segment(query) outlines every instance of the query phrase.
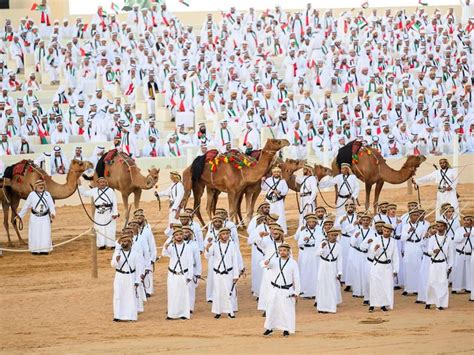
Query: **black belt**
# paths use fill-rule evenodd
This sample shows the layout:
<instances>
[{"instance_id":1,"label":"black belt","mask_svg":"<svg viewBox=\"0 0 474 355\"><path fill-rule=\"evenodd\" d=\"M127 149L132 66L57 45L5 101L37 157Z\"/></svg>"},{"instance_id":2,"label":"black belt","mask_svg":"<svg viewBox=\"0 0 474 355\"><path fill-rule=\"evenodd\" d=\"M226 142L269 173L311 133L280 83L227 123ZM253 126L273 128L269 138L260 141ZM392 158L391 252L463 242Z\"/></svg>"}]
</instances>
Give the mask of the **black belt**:
<instances>
[{"instance_id":1,"label":"black belt","mask_svg":"<svg viewBox=\"0 0 474 355\"><path fill-rule=\"evenodd\" d=\"M429 253L425 252L423 252L423 255L428 257L432 257L431 256Z\"/></svg>"},{"instance_id":2,"label":"black belt","mask_svg":"<svg viewBox=\"0 0 474 355\"><path fill-rule=\"evenodd\" d=\"M350 193L349 195L342 195L338 194L338 197L345 198L350 198L351 197Z\"/></svg>"},{"instance_id":3,"label":"black belt","mask_svg":"<svg viewBox=\"0 0 474 355\"><path fill-rule=\"evenodd\" d=\"M420 240L417 241L408 239L407 242L414 243L418 243L422 241Z\"/></svg>"},{"instance_id":4,"label":"black belt","mask_svg":"<svg viewBox=\"0 0 474 355\"><path fill-rule=\"evenodd\" d=\"M37 212L32 209L31 212L31 213L37 217L41 217L45 216L49 214L49 209L44 212L40 213L42 212Z\"/></svg>"},{"instance_id":5,"label":"black belt","mask_svg":"<svg viewBox=\"0 0 474 355\"><path fill-rule=\"evenodd\" d=\"M383 264L390 264L391 262L390 258L389 260L381 261L377 259L374 258L374 261L375 259L376 263Z\"/></svg>"},{"instance_id":6,"label":"black belt","mask_svg":"<svg viewBox=\"0 0 474 355\"><path fill-rule=\"evenodd\" d=\"M352 237L350 235L346 234L342 234L342 236L349 238Z\"/></svg>"},{"instance_id":7,"label":"black belt","mask_svg":"<svg viewBox=\"0 0 474 355\"><path fill-rule=\"evenodd\" d=\"M337 261L337 257L332 259L327 258L322 256L320 256L321 259L326 261L329 262L333 262Z\"/></svg>"},{"instance_id":8,"label":"black belt","mask_svg":"<svg viewBox=\"0 0 474 355\"><path fill-rule=\"evenodd\" d=\"M289 289L293 286L293 284L285 285L277 285L276 283L272 282L271 281L271 285L277 288L282 289L288 290Z\"/></svg>"},{"instance_id":9,"label":"black belt","mask_svg":"<svg viewBox=\"0 0 474 355\"><path fill-rule=\"evenodd\" d=\"M233 267L228 269L223 271L219 271L219 270L214 268L213 270L217 273L222 275L229 274L230 271L233 270Z\"/></svg>"},{"instance_id":10,"label":"black belt","mask_svg":"<svg viewBox=\"0 0 474 355\"><path fill-rule=\"evenodd\" d=\"M393 236L393 239L398 240L402 239L401 238L401 236L400 235L397 235Z\"/></svg>"},{"instance_id":11,"label":"black belt","mask_svg":"<svg viewBox=\"0 0 474 355\"><path fill-rule=\"evenodd\" d=\"M168 270L172 273L176 275L184 275L187 271L188 273L188 269L186 269L181 272L177 272L168 267Z\"/></svg>"},{"instance_id":12,"label":"black belt","mask_svg":"<svg viewBox=\"0 0 474 355\"><path fill-rule=\"evenodd\" d=\"M263 250L258 247L256 243L254 243L254 245L259 252L263 255L264 255L264 254Z\"/></svg>"},{"instance_id":13,"label":"black belt","mask_svg":"<svg viewBox=\"0 0 474 355\"><path fill-rule=\"evenodd\" d=\"M473 253L469 252L465 252L462 250L456 249L456 253L457 252L462 255L470 255Z\"/></svg>"},{"instance_id":14,"label":"black belt","mask_svg":"<svg viewBox=\"0 0 474 355\"><path fill-rule=\"evenodd\" d=\"M441 263L446 261L446 259L439 260L435 259L431 259L432 263Z\"/></svg>"},{"instance_id":15,"label":"black belt","mask_svg":"<svg viewBox=\"0 0 474 355\"><path fill-rule=\"evenodd\" d=\"M367 259L369 262L373 262L375 260L372 258L367 257Z\"/></svg>"},{"instance_id":16,"label":"black belt","mask_svg":"<svg viewBox=\"0 0 474 355\"><path fill-rule=\"evenodd\" d=\"M313 244L304 244L303 247L309 247L307 248L311 247L315 247L315 245Z\"/></svg>"},{"instance_id":17,"label":"black belt","mask_svg":"<svg viewBox=\"0 0 474 355\"><path fill-rule=\"evenodd\" d=\"M360 252L365 253L367 253L367 250L363 250L356 246L352 246L352 245L350 246Z\"/></svg>"},{"instance_id":18,"label":"black belt","mask_svg":"<svg viewBox=\"0 0 474 355\"><path fill-rule=\"evenodd\" d=\"M104 204L100 205L95 205L96 208L112 208L113 205L111 204Z\"/></svg>"},{"instance_id":19,"label":"black belt","mask_svg":"<svg viewBox=\"0 0 474 355\"><path fill-rule=\"evenodd\" d=\"M117 269L116 268L116 272L118 272L122 274L130 274L135 273L135 270L128 271L124 271Z\"/></svg>"},{"instance_id":20,"label":"black belt","mask_svg":"<svg viewBox=\"0 0 474 355\"><path fill-rule=\"evenodd\" d=\"M312 194L310 193L303 193L299 195L302 197L310 196Z\"/></svg>"}]
</instances>

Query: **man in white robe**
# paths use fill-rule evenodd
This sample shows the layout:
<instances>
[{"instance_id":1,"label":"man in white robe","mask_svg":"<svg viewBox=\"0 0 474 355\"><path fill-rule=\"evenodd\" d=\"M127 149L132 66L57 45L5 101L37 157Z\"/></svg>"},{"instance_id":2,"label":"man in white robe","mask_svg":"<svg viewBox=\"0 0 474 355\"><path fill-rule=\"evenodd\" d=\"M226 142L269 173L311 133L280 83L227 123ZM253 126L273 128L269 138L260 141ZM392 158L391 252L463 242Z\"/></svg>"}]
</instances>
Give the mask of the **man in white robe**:
<instances>
[{"instance_id":1,"label":"man in white robe","mask_svg":"<svg viewBox=\"0 0 474 355\"><path fill-rule=\"evenodd\" d=\"M193 275L192 280L188 282L188 286L190 305L190 309L191 315L194 311L195 307L196 289L201 278L202 270L202 266L199 246L197 242L194 238L194 232L192 226L182 226L183 233L183 237L185 242L192 252L192 256L193 260L192 267L193 268L192 275Z\"/></svg>"},{"instance_id":2,"label":"man in white robe","mask_svg":"<svg viewBox=\"0 0 474 355\"><path fill-rule=\"evenodd\" d=\"M191 306L188 285L193 280L193 249L184 241L182 228L174 228L172 240L166 242L163 248L162 255L169 258L167 285L167 320L178 319L190 319Z\"/></svg>"},{"instance_id":3,"label":"man in white robe","mask_svg":"<svg viewBox=\"0 0 474 355\"><path fill-rule=\"evenodd\" d=\"M444 158L439 160L440 168L427 175L413 180L416 185L420 185L428 182L435 181L437 185L437 201L436 206L437 210L436 215L436 220L441 216L440 208L443 203L450 203L454 207L455 211L458 211L458 199L456 190L458 181L458 174L456 169L451 168L447 159Z\"/></svg>"},{"instance_id":4,"label":"man in white robe","mask_svg":"<svg viewBox=\"0 0 474 355\"><path fill-rule=\"evenodd\" d=\"M397 245L396 241L391 238L393 231L393 225L385 223L383 227L382 237L377 237L371 245L369 249L369 257L374 259L370 272L370 303L369 312L373 312L376 307L380 307L382 311L388 311L388 308L393 310L394 300L394 277L398 275L399 263Z\"/></svg>"},{"instance_id":5,"label":"man in white robe","mask_svg":"<svg viewBox=\"0 0 474 355\"><path fill-rule=\"evenodd\" d=\"M284 199L288 192L288 186L285 180L281 178L281 169L278 167L274 167L272 170L272 176L267 178L262 176L262 182L261 186L262 190L266 192L266 201L270 203L270 213L279 215L278 223L282 228L285 234L287 234L286 216L284 204Z\"/></svg>"},{"instance_id":6,"label":"man in white robe","mask_svg":"<svg viewBox=\"0 0 474 355\"><path fill-rule=\"evenodd\" d=\"M350 241L352 236L356 230L356 224L357 220L356 207L355 203L350 202L345 205L346 212L347 213L340 217L336 223L336 224L341 230L341 236L339 241L342 251L342 260L343 268L341 282L345 284L345 288L344 291L349 292L351 287L350 274L352 272L351 263L354 257L354 255L357 251L351 247Z\"/></svg>"},{"instance_id":7,"label":"man in white robe","mask_svg":"<svg viewBox=\"0 0 474 355\"><path fill-rule=\"evenodd\" d=\"M316 204L317 188L318 181L317 177L313 175L313 168L310 164L305 164L303 168L303 176L297 176L296 181L300 186L300 190L299 191L300 195L299 218L299 229L303 224L303 217L310 213L314 213L316 208Z\"/></svg>"},{"instance_id":8,"label":"man in white robe","mask_svg":"<svg viewBox=\"0 0 474 355\"><path fill-rule=\"evenodd\" d=\"M345 207L344 207L347 202L358 202L359 188L359 182L354 174L352 174L351 168L349 164L343 163L341 166L341 173L336 176L330 180L325 182L324 186L320 185L321 189L333 185L337 185L336 217L339 217L343 215L345 211Z\"/></svg>"},{"instance_id":9,"label":"man in white robe","mask_svg":"<svg viewBox=\"0 0 474 355\"><path fill-rule=\"evenodd\" d=\"M409 214L409 218L408 222L403 224L401 234L401 240L404 246L404 252L402 262L404 264L405 274L404 291L401 295L417 294L419 291L419 280L421 264L423 255L422 244L423 238L428 228L428 224L421 221L421 217L422 211L416 210L412 210Z\"/></svg>"},{"instance_id":10,"label":"man in white robe","mask_svg":"<svg viewBox=\"0 0 474 355\"><path fill-rule=\"evenodd\" d=\"M264 260L270 260L278 255L278 246L283 243L283 239L284 233L282 227L275 225L270 228L270 234L266 233L260 233L259 236L260 238L255 241L257 245L264 253ZM268 270L264 269L261 282L259 293L259 298L257 306L257 309L263 311L265 315L267 305L268 295L270 291L271 285L271 273L268 272ZM274 220L269 223L275 223L276 217L275 215L270 215L268 220Z\"/></svg>"},{"instance_id":11,"label":"man in white robe","mask_svg":"<svg viewBox=\"0 0 474 355\"><path fill-rule=\"evenodd\" d=\"M252 246L251 259L251 273L252 277L251 290L255 297L259 297L259 293L262 279L263 271L260 264L264 257L264 251L258 247L256 241L262 236L269 235L270 230L266 223L266 215L262 214L257 216L256 221L256 226L248 232L249 236L247 243Z\"/></svg>"},{"instance_id":12,"label":"man in white robe","mask_svg":"<svg viewBox=\"0 0 474 355\"><path fill-rule=\"evenodd\" d=\"M176 171L170 171L170 178L172 183L170 187L163 191L159 192L155 192L155 197L163 197L165 196L169 198L169 205L168 226L165 232L169 231L173 224L179 224L179 214L181 207L181 203L184 196L184 187L181 181L181 175Z\"/></svg>"},{"instance_id":13,"label":"man in white robe","mask_svg":"<svg viewBox=\"0 0 474 355\"><path fill-rule=\"evenodd\" d=\"M100 177L97 181L98 186L88 190L81 186L79 186L79 192L82 196L91 198L94 205L94 228L96 232L96 243L99 250L103 250L107 247L111 249L115 247L116 225L116 220L119 214L118 212L116 195L114 189L108 187L108 182L104 177ZM78 185L81 184L79 179Z\"/></svg>"},{"instance_id":14,"label":"man in white robe","mask_svg":"<svg viewBox=\"0 0 474 355\"><path fill-rule=\"evenodd\" d=\"M140 267L140 259L138 255L132 248L132 236L130 231L122 233L122 236L119 240L120 245L115 249L111 262L111 266L116 270L115 274L113 291L113 299L114 321L136 321L138 316L137 303L137 289L140 282L140 277L137 271Z\"/></svg>"},{"instance_id":15,"label":"man in white robe","mask_svg":"<svg viewBox=\"0 0 474 355\"><path fill-rule=\"evenodd\" d=\"M468 292L472 290L471 279L471 270L470 266L471 262L473 248L472 241L474 234L472 226L473 217L470 215L465 215L463 218L463 225L456 229L453 242L454 242L453 248L456 256L454 259L452 281L452 293L461 293L464 289Z\"/></svg>"},{"instance_id":16,"label":"man in white robe","mask_svg":"<svg viewBox=\"0 0 474 355\"><path fill-rule=\"evenodd\" d=\"M300 288L298 264L291 256L291 246L287 243L282 243L278 248L278 256L271 259L265 259L262 263L262 267L268 270L271 282L268 297L266 317L264 326L265 330L264 335L269 336L275 329L283 331L283 336L288 337L290 333L294 335L296 328L295 310L296 300L300 292Z\"/></svg>"},{"instance_id":17,"label":"man in white robe","mask_svg":"<svg viewBox=\"0 0 474 355\"><path fill-rule=\"evenodd\" d=\"M136 220L139 225L139 232L143 241L143 246L146 250L146 254L148 259L143 262L148 266L145 271L144 285L146 297L148 298L154 294L154 265L157 259L156 246L156 242L150 225L147 221L143 209L136 209L133 214L133 219Z\"/></svg>"},{"instance_id":18,"label":"man in white robe","mask_svg":"<svg viewBox=\"0 0 474 355\"><path fill-rule=\"evenodd\" d=\"M234 243L230 239L230 229L225 227L220 229L218 233L219 241L215 243L209 243L206 247L205 257L209 259L211 256L214 275L214 286L212 302L212 313L214 313L216 320L220 318L222 313L226 313L230 319L235 318L233 305L236 301L237 295L236 284L239 278L239 267L236 248Z\"/></svg>"},{"instance_id":19,"label":"man in white robe","mask_svg":"<svg viewBox=\"0 0 474 355\"><path fill-rule=\"evenodd\" d=\"M443 310L448 307L449 299L449 284L448 280L450 272L451 272L454 258L452 240L446 235L447 223L443 220L437 220L436 222L437 234L431 237L428 244L427 252L431 257L431 263L429 267L429 270L427 286L427 297L425 309L430 309L432 304L436 306L438 310Z\"/></svg>"},{"instance_id":20,"label":"man in white robe","mask_svg":"<svg viewBox=\"0 0 474 355\"><path fill-rule=\"evenodd\" d=\"M34 185L34 190L29 194L23 207L15 218L23 219L26 214L29 210L31 213L29 221L28 241L29 251L34 255L48 255L51 250L52 252L51 224L55 217L56 212L54 202L50 193L46 191L46 186L44 180L37 180Z\"/></svg>"},{"instance_id":21,"label":"man in white robe","mask_svg":"<svg viewBox=\"0 0 474 355\"><path fill-rule=\"evenodd\" d=\"M423 237L422 244L422 248L423 254L421 264L419 271L419 285L417 299L414 303L426 303L427 297L428 278L429 274L429 270L431 263L431 257L428 253L428 247L430 238L437 234L437 230L435 225L431 225L428 229L427 233Z\"/></svg>"},{"instance_id":22,"label":"man in white robe","mask_svg":"<svg viewBox=\"0 0 474 355\"><path fill-rule=\"evenodd\" d=\"M305 216L306 226L297 234L298 238L297 241L299 249L298 262L301 283L300 287L304 298L308 298L315 299L316 297L318 270L320 262L319 258L316 252L317 247L322 243L323 236L317 223L317 218L315 214L309 214Z\"/></svg>"},{"instance_id":23,"label":"man in white robe","mask_svg":"<svg viewBox=\"0 0 474 355\"><path fill-rule=\"evenodd\" d=\"M342 276L343 264L343 255L341 246L337 239L341 234L341 230L339 229L332 228L327 232L328 239L321 242L317 247L316 252L320 259L318 271L317 282L318 286L317 291L317 307L318 313L336 313L337 307L342 301L341 291L340 289L341 285L340 281Z\"/></svg>"}]
</instances>

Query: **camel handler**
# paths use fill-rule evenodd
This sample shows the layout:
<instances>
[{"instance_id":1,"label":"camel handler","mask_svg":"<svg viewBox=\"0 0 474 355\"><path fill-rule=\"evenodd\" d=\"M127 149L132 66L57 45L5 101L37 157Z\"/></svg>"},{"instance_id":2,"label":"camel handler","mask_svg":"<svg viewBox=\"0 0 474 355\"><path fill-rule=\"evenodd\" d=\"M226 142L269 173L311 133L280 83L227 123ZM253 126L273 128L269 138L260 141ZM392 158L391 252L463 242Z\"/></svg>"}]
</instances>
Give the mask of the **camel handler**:
<instances>
[{"instance_id":1,"label":"camel handler","mask_svg":"<svg viewBox=\"0 0 474 355\"><path fill-rule=\"evenodd\" d=\"M182 201L184 194L184 187L181 181L181 175L176 171L170 171L170 178L172 185L167 189L163 191L154 193L157 198L167 196L169 199L169 222L168 226L165 231L165 234L168 234L171 228L172 224L179 224L179 217L181 206Z\"/></svg>"},{"instance_id":2,"label":"camel handler","mask_svg":"<svg viewBox=\"0 0 474 355\"><path fill-rule=\"evenodd\" d=\"M271 285L268 292L266 310L266 317L264 325L265 331L262 335L268 336L276 329L283 331L283 336L288 337L290 333L294 335L296 326L295 313L295 309L296 301L300 293L300 283L298 265L296 261L291 257L291 248L288 243L284 242L278 246L278 257L268 258L262 261L261 266L268 270Z\"/></svg>"},{"instance_id":3,"label":"camel handler","mask_svg":"<svg viewBox=\"0 0 474 355\"><path fill-rule=\"evenodd\" d=\"M114 291L113 299L114 321L136 321L138 316L137 303L137 289L141 281L139 273L137 271L140 267L140 259L135 250L132 250L132 231L127 228L122 231L122 235L117 242L121 245L115 249L111 262L111 266L116 270L113 287Z\"/></svg>"},{"instance_id":4,"label":"camel handler","mask_svg":"<svg viewBox=\"0 0 474 355\"><path fill-rule=\"evenodd\" d=\"M30 209L31 213L29 224L28 243L30 252L34 255L48 255L52 249L51 228L51 224L55 217L56 212L54 202L49 192L46 191L46 186L44 180L40 179L34 183L34 190L29 194L23 207L15 219L22 219Z\"/></svg>"},{"instance_id":5,"label":"camel handler","mask_svg":"<svg viewBox=\"0 0 474 355\"><path fill-rule=\"evenodd\" d=\"M274 167L272 170L272 176L267 178L265 176L261 178L262 183L261 186L262 190L266 192L266 200L270 205L270 213L279 215L278 223L282 228L284 230L284 234L287 234L286 216L284 202L285 197L288 192L288 186L285 180L283 180L281 176L282 172L279 167Z\"/></svg>"},{"instance_id":6,"label":"camel handler","mask_svg":"<svg viewBox=\"0 0 474 355\"><path fill-rule=\"evenodd\" d=\"M344 216L345 210L345 204L349 202L353 202L359 204L358 200L359 190L359 183L356 177L352 172L350 164L342 163L341 166L341 173L331 179L324 181L324 184L320 184L320 188L330 187L336 185L336 217Z\"/></svg>"},{"instance_id":7,"label":"camel handler","mask_svg":"<svg viewBox=\"0 0 474 355\"><path fill-rule=\"evenodd\" d=\"M115 248L116 226L116 220L119 216L115 191L114 189L108 187L108 183L105 177L99 177L97 180L97 187L87 190L81 186L81 181L78 179L78 187L79 191L82 196L92 198L95 209L94 218L94 228L96 232L96 244L99 250L103 250L107 247L111 249Z\"/></svg>"},{"instance_id":8,"label":"camel handler","mask_svg":"<svg viewBox=\"0 0 474 355\"><path fill-rule=\"evenodd\" d=\"M300 191L299 222L299 229L304 225L304 216L314 213L316 209L316 205L317 187L318 182L317 178L313 174L313 168L310 164L305 164L303 168L303 176L298 176L295 183L300 184Z\"/></svg>"},{"instance_id":9,"label":"camel handler","mask_svg":"<svg viewBox=\"0 0 474 355\"><path fill-rule=\"evenodd\" d=\"M439 159L440 168L425 176L417 179L412 178L413 183L416 185L421 185L434 180L438 186L436 209L437 207L436 215L436 219L440 219L441 213L440 207L443 203L450 203L454 208L455 212L459 213L458 195L456 190L458 181L457 169L451 168L449 161L445 158Z\"/></svg>"}]
</instances>

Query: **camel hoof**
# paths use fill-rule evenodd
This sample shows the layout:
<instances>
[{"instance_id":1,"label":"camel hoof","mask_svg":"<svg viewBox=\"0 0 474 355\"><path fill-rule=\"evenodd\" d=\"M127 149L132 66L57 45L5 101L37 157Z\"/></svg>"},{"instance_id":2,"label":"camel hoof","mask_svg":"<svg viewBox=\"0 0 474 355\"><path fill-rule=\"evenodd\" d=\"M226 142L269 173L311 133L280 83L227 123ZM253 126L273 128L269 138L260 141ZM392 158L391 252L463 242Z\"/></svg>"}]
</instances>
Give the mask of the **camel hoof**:
<instances>
[{"instance_id":1,"label":"camel hoof","mask_svg":"<svg viewBox=\"0 0 474 355\"><path fill-rule=\"evenodd\" d=\"M7 245L7 247L13 247L13 243L12 242L8 242Z\"/></svg>"},{"instance_id":2,"label":"camel hoof","mask_svg":"<svg viewBox=\"0 0 474 355\"><path fill-rule=\"evenodd\" d=\"M20 245L27 245L27 241L26 243L23 239L20 239L19 243L20 241Z\"/></svg>"}]
</instances>

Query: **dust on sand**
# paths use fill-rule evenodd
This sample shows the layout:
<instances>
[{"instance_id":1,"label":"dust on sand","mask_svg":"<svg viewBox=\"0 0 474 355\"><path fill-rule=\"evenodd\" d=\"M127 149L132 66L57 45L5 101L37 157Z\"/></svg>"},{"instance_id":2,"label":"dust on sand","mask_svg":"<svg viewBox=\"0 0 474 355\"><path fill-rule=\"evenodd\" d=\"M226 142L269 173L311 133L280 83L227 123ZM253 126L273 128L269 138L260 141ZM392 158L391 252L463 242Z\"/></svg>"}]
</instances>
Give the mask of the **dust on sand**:
<instances>
[{"instance_id":1,"label":"dust on sand","mask_svg":"<svg viewBox=\"0 0 474 355\"><path fill-rule=\"evenodd\" d=\"M343 291L343 302L336 314L318 314L313 307L313 301L300 299L297 306L297 333L288 339L275 332L269 339L262 336L264 319L256 309L256 303L250 292L250 271L239 284L239 311L236 319L214 319L210 311L210 304L205 302L205 284L201 284L197 291L196 310L190 321L166 321L166 279L167 259L160 260L156 265L155 284L157 292L145 305L145 311L136 323L112 323L112 286L114 271L110 266L111 251L98 251L99 279L92 279L90 275L90 238L84 237L56 249L50 256L33 256L27 253L5 253L0 260L0 315L0 351L6 353L87 353L91 352L112 353L153 353L166 351L204 353L306 352L421 353L474 352L474 303L468 302L469 294L452 295L446 311L424 310L423 305L414 304L414 297L402 297L400 291L396 291L394 312L369 314L360 300ZM53 243L64 241L86 230L90 225L80 206L59 208L53 227ZM143 207L152 226L159 246L164 242L163 230L167 221L167 210L158 212L156 203L143 203ZM406 211L406 202L417 198L407 194L405 188L384 190L381 199L398 202L400 214ZM291 236L297 225L297 209L293 192L286 201ZM422 187L422 207L429 209L434 206L435 187ZM474 199L474 185L460 186L461 206ZM241 237L241 246L246 266L250 268L250 248ZM0 246L6 247L6 236L2 230ZM463 213L474 212L474 206L468 204ZM326 200L331 201L334 193L325 193ZM221 198L219 205L227 205L226 200ZM27 236L27 221L22 235ZM291 244L295 245L293 238L288 238Z\"/></svg>"}]
</instances>

